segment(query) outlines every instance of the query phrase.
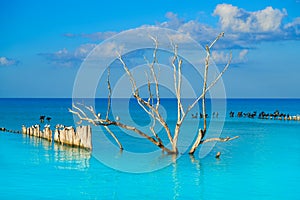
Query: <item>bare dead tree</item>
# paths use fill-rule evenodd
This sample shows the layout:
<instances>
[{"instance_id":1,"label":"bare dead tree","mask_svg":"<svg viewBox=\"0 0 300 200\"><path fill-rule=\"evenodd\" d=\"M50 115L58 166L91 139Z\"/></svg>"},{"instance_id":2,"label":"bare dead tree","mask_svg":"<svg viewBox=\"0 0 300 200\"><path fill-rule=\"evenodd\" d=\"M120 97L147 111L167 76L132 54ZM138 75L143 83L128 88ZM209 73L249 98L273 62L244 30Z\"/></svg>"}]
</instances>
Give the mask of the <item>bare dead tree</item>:
<instances>
[{"instance_id":1,"label":"bare dead tree","mask_svg":"<svg viewBox=\"0 0 300 200\"><path fill-rule=\"evenodd\" d=\"M190 154L194 154L199 145L208 142L216 141L223 142L229 141L238 138L238 135L232 138L228 137L224 138L210 138L204 139L207 129L206 109L205 98L206 94L218 81L229 67L233 55L230 52L230 58L221 73L208 85L207 80L210 58L210 50L219 39L224 36L224 33L220 33L216 39L211 44L206 46L206 54L202 92L185 110L181 101L182 73L182 60L178 54L178 46L172 42L173 52L172 62L175 93L177 101L177 119L175 129L173 135L168 124L159 111L160 103L160 97L158 73L159 73L159 65L157 57L158 45L158 39L150 36L154 43L154 47L152 59L150 62L145 58L149 69L149 73L146 72L148 92L148 99L146 100L141 97L134 77L127 65L122 56L118 52L118 59L122 65L125 72L129 78L131 84L132 94L141 108L152 118L152 124L149 128L150 134L138 129L138 128L125 124L117 120L110 119L109 115L111 104L110 70L108 68L107 88L108 86L108 101L107 110L105 118L101 118L101 115L97 115L92 107L87 106L80 104L84 108L82 109L73 104L73 109L69 109L70 112L76 115L80 119L79 123L86 121L96 126L103 126L106 130L113 138L119 146L120 149L124 149L116 136L108 126L116 126L126 130L132 131L146 139L169 154L178 154L177 143L181 127L188 114L202 98L203 125L203 129L199 129L198 134L189 152ZM162 126L172 148L167 147L159 136L155 129L155 126L157 122ZM154 93L152 93L151 86L151 79L154 83ZM91 113L93 117L88 117L86 113L88 111Z\"/></svg>"}]
</instances>

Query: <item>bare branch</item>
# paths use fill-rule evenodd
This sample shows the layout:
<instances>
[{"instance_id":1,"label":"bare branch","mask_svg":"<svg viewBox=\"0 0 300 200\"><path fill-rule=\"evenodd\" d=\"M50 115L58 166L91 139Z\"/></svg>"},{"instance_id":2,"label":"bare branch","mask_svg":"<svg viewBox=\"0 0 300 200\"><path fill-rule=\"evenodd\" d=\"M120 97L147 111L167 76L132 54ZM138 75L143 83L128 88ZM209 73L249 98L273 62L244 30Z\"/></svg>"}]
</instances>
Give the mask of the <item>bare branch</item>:
<instances>
[{"instance_id":1,"label":"bare branch","mask_svg":"<svg viewBox=\"0 0 300 200\"><path fill-rule=\"evenodd\" d=\"M205 136L207 127L206 112L205 96L207 87L207 77L209 65L210 55L210 50L208 46L206 46L206 51L207 55L205 61L205 67L204 78L203 91L202 104L203 120L203 126L202 137L201 139Z\"/></svg>"},{"instance_id":2,"label":"bare branch","mask_svg":"<svg viewBox=\"0 0 300 200\"><path fill-rule=\"evenodd\" d=\"M181 102L181 87L182 75L181 70L182 64L182 60L178 58L178 45L175 44L174 45L172 41L171 44L173 47L173 57L172 61L173 71L174 86L176 94L177 101L178 107L178 114L177 112L178 119L180 119L182 114L184 114L184 111ZM178 67L177 68L175 62L177 61L178 65ZM177 80L178 78L178 82ZM178 68L178 71L177 69Z\"/></svg>"},{"instance_id":3,"label":"bare branch","mask_svg":"<svg viewBox=\"0 0 300 200\"><path fill-rule=\"evenodd\" d=\"M149 127L150 130L157 140L161 143L162 143L162 141L158 136L158 135L155 130L156 119L158 119L155 116L154 112L151 108L149 112L145 111L152 117L153 123L152 121L152 126ZM148 101L149 104L151 101L152 106L154 103L153 96L151 90L151 85L149 77L146 72L147 81L148 89L149 96ZM144 108L144 107L142 104L141 106ZM139 104L141 103L138 100Z\"/></svg>"},{"instance_id":4,"label":"bare branch","mask_svg":"<svg viewBox=\"0 0 300 200\"><path fill-rule=\"evenodd\" d=\"M214 81L207 87L206 92L210 90L218 81L222 76L228 68L232 60L232 52L230 52L230 57L227 63L220 74L216 77Z\"/></svg>"},{"instance_id":5,"label":"bare branch","mask_svg":"<svg viewBox=\"0 0 300 200\"><path fill-rule=\"evenodd\" d=\"M173 51L174 55L172 60L173 72L174 85L176 94L176 99L177 97L177 90L178 92L177 87L177 69L175 63L177 59L177 50L178 46L173 44L172 42L171 44L173 47Z\"/></svg>"},{"instance_id":6,"label":"bare branch","mask_svg":"<svg viewBox=\"0 0 300 200\"><path fill-rule=\"evenodd\" d=\"M144 105L149 108L149 109L155 113L157 121L163 126L167 134L169 140L172 145L173 142L173 138L172 138L170 130L167 123L166 122L157 109L154 108L151 104L144 100L139 96L135 94L134 93L134 97L138 100L137 101L140 103Z\"/></svg>"},{"instance_id":7,"label":"bare branch","mask_svg":"<svg viewBox=\"0 0 300 200\"><path fill-rule=\"evenodd\" d=\"M100 120L101 120L97 115L95 111L92 106L87 106L83 104L79 103L77 104L82 106L83 106L83 107L91 112L95 118L95 119Z\"/></svg>"},{"instance_id":8,"label":"bare branch","mask_svg":"<svg viewBox=\"0 0 300 200\"><path fill-rule=\"evenodd\" d=\"M107 107L106 120L108 120L110 110L111 104L111 92L110 77L110 67L108 67L107 75L107 79L108 95L108 100Z\"/></svg>"},{"instance_id":9,"label":"bare branch","mask_svg":"<svg viewBox=\"0 0 300 200\"><path fill-rule=\"evenodd\" d=\"M239 136L237 136L230 138L231 137L221 138L212 138L206 139L201 141L200 144L204 144L204 143L216 141L221 142L225 142L233 140L239 138Z\"/></svg>"},{"instance_id":10,"label":"bare branch","mask_svg":"<svg viewBox=\"0 0 300 200\"><path fill-rule=\"evenodd\" d=\"M72 105L72 107L79 111L81 115L82 115L86 118L89 118L87 116L79 107L75 106L74 102ZM79 103L78 102L78 104L79 104Z\"/></svg>"},{"instance_id":11,"label":"bare branch","mask_svg":"<svg viewBox=\"0 0 300 200\"><path fill-rule=\"evenodd\" d=\"M203 130L201 129L199 129L198 135L189 153L192 154L193 154L200 144L201 141L204 136L205 136L207 127L206 112L205 96L207 87L207 79L209 63L210 55L210 50L208 46L206 46L206 51L207 55L205 61L205 68L203 81L202 102L203 121Z\"/></svg>"},{"instance_id":12,"label":"bare branch","mask_svg":"<svg viewBox=\"0 0 300 200\"><path fill-rule=\"evenodd\" d=\"M196 138L196 140L191 148L189 152L189 154L194 154L195 151L201 142L202 136L203 136L203 132L202 129L199 129L198 134Z\"/></svg>"},{"instance_id":13,"label":"bare branch","mask_svg":"<svg viewBox=\"0 0 300 200\"><path fill-rule=\"evenodd\" d=\"M152 37L154 36L149 36L153 41L155 45L155 47L153 51L153 60L151 64L150 65L148 64L149 67L152 74L153 79L155 84L156 96L156 105L155 109L159 109L158 108L160 104L159 86L158 80L154 67L155 64L158 64L157 56L158 44L157 38Z\"/></svg>"},{"instance_id":14,"label":"bare branch","mask_svg":"<svg viewBox=\"0 0 300 200\"><path fill-rule=\"evenodd\" d=\"M115 125L124 129L132 131L147 139L154 144L160 148L164 151L167 151L165 152L172 154L170 153L174 153L173 152L162 144L161 141L158 141L151 137L135 127L124 124L120 122L112 121L107 125Z\"/></svg>"},{"instance_id":15,"label":"bare branch","mask_svg":"<svg viewBox=\"0 0 300 200\"><path fill-rule=\"evenodd\" d=\"M181 101L181 90L182 82L181 84L182 80L182 74L181 70L182 66L182 61L183 60L179 59L178 64L178 85L177 89L178 99L178 105L181 112L181 116L185 114L184 113L183 107Z\"/></svg>"},{"instance_id":16,"label":"bare branch","mask_svg":"<svg viewBox=\"0 0 300 200\"><path fill-rule=\"evenodd\" d=\"M177 103L177 120L176 124L173 138L173 142L172 147L174 152L177 152L177 142L180 130L180 128L181 124L180 124L182 117L184 114L183 107L181 101L181 90L182 72L181 74L182 61L178 56L178 46L173 44L171 41L171 45L173 46L173 58L172 60L173 72L174 86L176 95ZM177 62L177 68L176 65L176 60Z\"/></svg>"},{"instance_id":17,"label":"bare branch","mask_svg":"<svg viewBox=\"0 0 300 200\"><path fill-rule=\"evenodd\" d=\"M121 151L122 149L123 151L123 146L122 145L114 133L110 130L108 126L104 126L104 127L106 130L113 138L117 143Z\"/></svg>"},{"instance_id":18,"label":"bare branch","mask_svg":"<svg viewBox=\"0 0 300 200\"><path fill-rule=\"evenodd\" d=\"M82 121L86 121L96 126L100 125L101 124L105 124L104 121L105 120L100 119L100 117L96 115L96 114L92 106L89 107L84 105L83 106L92 113L95 118L96 119L92 119L88 117L87 116L83 110L73 104L73 108L79 111L80 112L75 111L71 109L69 109L69 113L70 112L78 116L80 120L79 122L82 123ZM116 142L121 150L123 150L122 144L120 142L116 136L109 128L110 127L105 126L105 128L110 134ZM108 119L107 117L106 122Z\"/></svg>"},{"instance_id":19,"label":"bare branch","mask_svg":"<svg viewBox=\"0 0 300 200\"><path fill-rule=\"evenodd\" d=\"M92 124L95 125L96 125L94 121L94 120L91 119L86 117L82 117L79 112L71 110L72 109L68 109L70 113L71 112L73 114L77 115L81 122L82 121L87 121Z\"/></svg>"},{"instance_id":20,"label":"bare branch","mask_svg":"<svg viewBox=\"0 0 300 200\"><path fill-rule=\"evenodd\" d=\"M147 78L147 86L149 95L148 99L148 103L152 102L151 104L153 105L153 96L151 90L151 85L149 77L147 73L145 71L145 74Z\"/></svg>"},{"instance_id":21,"label":"bare branch","mask_svg":"<svg viewBox=\"0 0 300 200\"><path fill-rule=\"evenodd\" d=\"M185 113L185 117L189 111L198 103L200 99L202 99L205 94L216 84L228 68L231 62L232 58L232 52L230 52L230 60L229 58L228 62L222 71L215 79L207 88L205 91L205 93L203 93L188 107Z\"/></svg>"},{"instance_id":22,"label":"bare branch","mask_svg":"<svg viewBox=\"0 0 300 200\"><path fill-rule=\"evenodd\" d=\"M130 79L132 86L133 95L143 109L150 115L150 109L155 114L155 119L159 121L159 122L164 128L167 134L169 140L172 145L173 141L173 138L172 138L170 130L166 122L159 112L158 108L160 103L158 82L155 71L153 65L157 62L156 53L158 47L158 43L156 39L154 38L153 38L156 43L155 42L156 48L154 51L153 56L154 56L152 64L148 65L155 83L156 91L156 96L157 100L155 108L150 102L146 101L139 96L138 87L137 89L136 83L134 78L130 72L129 69L126 64L122 58L120 54L119 55L119 59L123 66L126 72ZM149 108L149 109L148 111L145 107Z\"/></svg>"},{"instance_id":23,"label":"bare branch","mask_svg":"<svg viewBox=\"0 0 300 200\"><path fill-rule=\"evenodd\" d=\"M122 63L123 67L129 78L132 85L132 92L133 94L137 93L138 95L138 89L136 85L136 82L134 78L126 64L123 59L121 55L118 52L118 58L121 63Z\"/></svg>"},{"instance_id":24,"label":"bare branch","mask_svg":"<svg viewBox=\"0 0 300 200\"><path fill-rule=\"evenodd\" d=\"M208 69L209 65L210 51L208 46L206 46L206 51L207 55L205 61L205 68L203 82L204 82L203 84L202 99L202 103L203 121L203 130L201 129L199 129L198 135L189 153L192 154L193 154L200 144L203 137L205 136L207 127L206 112L205 96L207 87L207 79Z\"/></svg>"},{"instance_id":25,"label":"bare branch","mask_svg":"<svg viewBox=\"0 0 300 200\"><path fill-rule=\"evenodd\" d=\"M216 38L209 46L209 49L211 49L214 45L220 38L224 36L224 32L221 32Z\"/></svg>"},{"instance_id":26,"label":"bare branch","mask_svg":"<svg viewBox=\"0 0 300 200\"><path fill-rule=\"evenodd\" d=\"M84 117L78 112L71 109L68 111L78 116L81 121L86 121L96 126L102 126L106 127L105 129L110 133L117 143L119 145L120 149L124 149L123 148L120 142L115 135L108 127L109 126L114 125L122 128L128 130L132 131L147 139L154 144L160 148L164 151L168 153L172 153L172 151L163 145L163 144L159 137L157 135L157 140L151 137L145 133L135 127L123 124L123 123L115 121L110 121L112 120L106 119L104 120L99 118L96 114L93 108L94 107L90 107L86 106L84 107L91 112L91 113L97 118L93 119L86 117ZM77 107L78 106L73 105L73 108L80 110L81 113L84 113L84 111ZM86 114L83 115L87 116Z\"/></svg>"}]
</instances>

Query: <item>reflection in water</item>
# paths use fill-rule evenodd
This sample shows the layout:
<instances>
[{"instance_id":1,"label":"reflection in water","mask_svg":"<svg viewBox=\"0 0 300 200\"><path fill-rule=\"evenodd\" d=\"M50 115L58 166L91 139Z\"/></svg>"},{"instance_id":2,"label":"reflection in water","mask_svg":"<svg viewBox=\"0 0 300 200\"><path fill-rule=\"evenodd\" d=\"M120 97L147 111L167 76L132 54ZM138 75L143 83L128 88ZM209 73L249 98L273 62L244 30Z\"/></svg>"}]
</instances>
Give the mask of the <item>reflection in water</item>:
<instances>
[{"instance_id":1,"label":"reflection in water","mask_svg":"<svg viewBox=\"0 0 300 200\"><path fill-rule=\"evenodd\" d=\"M84 169L89 167L89 160L91 156L91 152L87 150L79 148L72 147L54 143L54 158L57 163L61 163L63 164L57 167L60 169Z\"/></svg>"},{"instance_id":2,"label":"reflection in water","mask_svg":"<svg viewBox=\"0 0 300 200\"><path fill-rule=\"evenodd\" d=\"M177 162L175 162L177 161L173 162L172 167L173 165L172 175L174 187L173 185L173 199L177 199L179 197L180 183L178 179L177 168Z\"/></svg>"},{"instance_id":3,"label":"reflection in water","mask_svg":"<svg viewBox=\"0 0 300 200\"><path fill-rule=\"evenodd\" d=\"M182 156L177 160L173 160L172 167L172 183L173 183L172 187L173 199L180 199L183 197L190 197L185 195L190 194L191 194L191 198L192 197L196 195L198 199L202 199L202 195L204 188L203 172L203 168L201 168L200 160L196 159L193 155L187 156L189 155L186 155Z\"/></svg>"},{"instance_id":4,"label":"reflection in water","mask_svg":"<svg viewBox=\"0 0 300 200\"><path fill-rule=\"evenodd\" d=\"M201 182L200 177L200 172L201 174L200 169L200 161L194 158L196 157L193 155L189 155L190 157L191 162L195 167L196 171L195 178L195 184L198 186L200 186L201 183L200 180Z\"/></svg>"},{"instance_id":5,"label":"reflection in water","mask_svg":"<svg viewBox=\"0 0 300 200\"><path fill-rule=\"evenodd\" d=\"M33 163L40 164L44 162L50 163L51 162L56 163L57 168L62 169L81 169L79 170L85 169L89 167L89 161L91 156L91 152L85 149L74 147L59 144L41 138L25 135L23 135L23 143L28 144L34 147L31 151L34 151L32 159Z\"/></svg>"}]
</instances>

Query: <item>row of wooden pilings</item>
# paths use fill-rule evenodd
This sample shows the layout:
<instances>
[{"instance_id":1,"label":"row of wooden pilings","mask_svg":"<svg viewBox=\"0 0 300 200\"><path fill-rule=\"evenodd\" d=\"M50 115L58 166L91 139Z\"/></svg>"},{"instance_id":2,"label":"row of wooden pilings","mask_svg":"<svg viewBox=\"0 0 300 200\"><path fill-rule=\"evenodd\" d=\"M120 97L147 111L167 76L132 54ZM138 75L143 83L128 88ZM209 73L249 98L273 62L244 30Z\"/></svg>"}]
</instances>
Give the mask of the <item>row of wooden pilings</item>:
<instances>
[{"instance_id":1,"label":"row of wooden pilings","mask_svg":"<svg viewBox=\"0 0 300 200\"><path fill-rule=\"evenodd\" d=\"M27 127L23 125L22 128L22 133L26 135L42 138L47 140L56 142L62 145L66 145L83 148L90 149L91 151L92 147L92 133L91 128L88 124L88 126L78 126L75 130L72 126L68 127L60 126L56 126L56 128L54 132L54 138L52 132L52 131L49 126L45 126L43 130L40 129L40 125L36 125L28 127Z\"/></svg>"},{"instance_id":2,"label":"row of wooden pilings","mask_svg":"<svg viewBox=\"0 0 300 200\"><path fill-rule=\"evenodd\" d=\"M18 130L14 130L8 129L4 127L0 127L0 131L12 133L18 133L19 135L20 131Z\"/></svg>"},{"instance_id":3,"label":"row of wooden pilings","mask_svg":"<svg viewBox=\"0 0 300 200\"><path fill-rule=\"evenodd\" d=\"M266 119L281 120L296 121L300 121L300 116L299 114L295 115L293 115L282 113L277 110L275 112L271 113L266 113L263 111L258 114L257 113L256 111L252 112L241 112L243 111L237 112L237 113L236 117L241 118L241 117L254 118L258 116L258 119ZM235 117L234 113L232 110L229 114L229 115L231 118Z\"/></svg>"}]
</instances>

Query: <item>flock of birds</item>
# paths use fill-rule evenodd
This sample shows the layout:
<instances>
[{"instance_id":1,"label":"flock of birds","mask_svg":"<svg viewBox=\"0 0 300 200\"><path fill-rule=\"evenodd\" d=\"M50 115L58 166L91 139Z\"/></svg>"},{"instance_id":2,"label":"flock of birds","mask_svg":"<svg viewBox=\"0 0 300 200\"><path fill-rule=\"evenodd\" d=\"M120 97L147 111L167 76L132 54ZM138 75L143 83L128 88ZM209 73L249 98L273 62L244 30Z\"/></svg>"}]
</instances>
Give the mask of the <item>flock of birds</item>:
<instances>
[{"instance_id":1,"label":"flock of birds","mask_svg":"<svg viewBox=\"0 0 300 200\"><path fill-rule=\"evenodd\" d=\"M218 112L213 112L212 115L213 118L218 118L219 114ZM192 114L192 118L198 118L198 112L194 113L196 114ZM199 113L199 117L201 120L204 116L202 113ZM208 118L208 114L205 114L205 117Z\"/></svg>"},{"instance_id":2,"label":"flock of birds","mask_svg":"<svg viewBox=\"0 0 300 200\"><path fill-rule=\"evenodd\" d=\"M49 124L52 118L51 117L47 117L43 115L41 115L40 118L40 122L43 123L44 123L45 119L48 121Z\"/></svg>"}]
</instances>

